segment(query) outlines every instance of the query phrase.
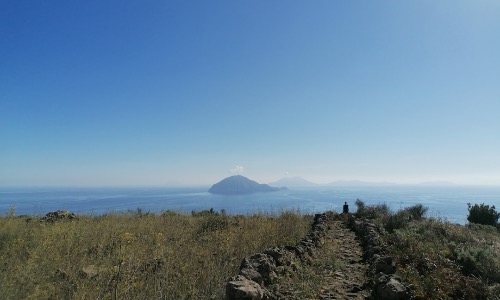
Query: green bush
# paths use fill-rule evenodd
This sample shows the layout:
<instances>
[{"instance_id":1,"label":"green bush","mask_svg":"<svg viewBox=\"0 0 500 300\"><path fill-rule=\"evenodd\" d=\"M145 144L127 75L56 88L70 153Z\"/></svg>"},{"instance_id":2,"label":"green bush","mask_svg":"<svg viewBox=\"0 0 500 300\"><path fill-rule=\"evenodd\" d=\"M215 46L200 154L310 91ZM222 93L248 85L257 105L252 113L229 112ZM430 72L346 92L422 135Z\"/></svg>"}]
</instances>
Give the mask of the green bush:
<instances>
[{"instance_id":1,"label":"green bush","mask_svg":"<svg viewBox=\"0 0 500 300\"><path fill-rule=\"evenodd\" d=\"M457 261L461 267L462 272L466 275L471 275L492 281L493 282L500 282L500 270L496 268L498 257L497 259L491 249L475 247L472 248L465 249L460 252L458 256Z\"/></svg>"},{"instance_id":2,"label":"green bush","mask_svg":"<svg viewBox=\"0 0 500 300\"><path fill-rule=\"evenodd\" d=\"M357 217L364 217L370 219L374 219L376 224L382 227L386 230L391 233L395 230L403 228L411 221L418 221L422 220L428 208L420 204L405 208L395 213L391 212L387 204L381 204L366 206L363 200L357 199L355 203L357 207L357 211L356 213Z\"/></svg>"},{"instance_id":3,"label":"green bush","mask_svg":"<svg viewBox=\"0 0 500 300\"><path fill-rule=\"evenodd\" d=\"M404 209L403 211L406 211L411 219L412 220L416 220L414 221L421 220L424 216L425 214L428 210L428 208L423 206L422 204L418 204Z\"/></svg>"},{"instance_id":4,"label":"green bush","mask_svg":"<svg viewBox=\"0 0 500 300\"><path fill-rule=\"evenodd\" d=\"M357 211L358 213L363 210L364 210L365 206L366 207L364 202L362 200L358 199L356 199L355 204L357 207Z\"/></svg>"},{"instance_id":5,"label":"green bush","mask_svg":"<svg viewBox=\"0 0 500 300\"><path fill-rule=\"evenodd\" d=\"M424 216L428 209L421 204L418 204L413 206L405 208L397 212L389 215L384 219L384 227L388 232L392 233L394 230L404 228L412 221L418 221L422 220Z\"/></svg>"},{"instance_id":6,"label":"green bush","mask_svg":"<svg viewBox=\"0 0 500 300\"><path fill-rule=\"evenodd\" d=\"M386 219L384 223L384 228L390 233L394 232L394 230L404 228L409 223L411 219L410 214L406 211L402 210L394 214L389 215Z\"/></svg>"},{"instance_id":7,"label":"green bush","mask_svg":"<svg viewBox=\"0 0 500 300\"><path fill-rule=\"evenodd\" d=\"M357 211L356 213L357 217L364 217L370 219L375 219L387 216L390 212L389 206L386 204L379 204L371 206L366 206L362 200L358 199L357 199L355 203L357 207Z\"/></svg>"},{"instance_id":8,"label":"green bush","mask_svg":"<svg viewBox=\"0 0 500 300\"><path fill-rule=\"evenodd\" d=\"M490 207L489 205L481 204L480 205L476 204L472 205L468 202L468 208L469 214L467 218L470 223L475 223L479 224L496 226L500 217L500 213L497 212L494 205Z\"/></svg>"},{"instance_id":9,"label":"green bush","mask_svg":"<svg viewBox=\"0 0 500 300\"><path fill-rule=\"evenodd\" d=\"M421 299L488 299L495 300L498 294L496 286L500 283L500 253L497 245L500 245L500 236L492 226L473 224L466 226L444 222L430 218L425 218L419 221L410 221L403 227L390 233L384 233L380 236L388 246L389 253L397 263L397 272L407 283L412 285L417 296ZM393 226L398 225L393 216ZM400 210L396 215L402 214Z\"/></svg>"}]
</instances>

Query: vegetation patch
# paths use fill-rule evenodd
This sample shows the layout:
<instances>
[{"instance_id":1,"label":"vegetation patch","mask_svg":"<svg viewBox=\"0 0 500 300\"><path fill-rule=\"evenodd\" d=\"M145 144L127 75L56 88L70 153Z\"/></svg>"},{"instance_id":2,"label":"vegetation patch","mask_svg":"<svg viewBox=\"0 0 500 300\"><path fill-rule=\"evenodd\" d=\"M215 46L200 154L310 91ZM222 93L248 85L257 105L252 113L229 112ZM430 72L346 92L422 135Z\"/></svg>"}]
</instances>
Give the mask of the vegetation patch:
<instances>
[{"instance_id":1,"label":"vegetation patch","mask_svg":"<svg viewBox=\"0 0 500 300\"><path fill-rule=\"evenodd\" d=\"M80 215L74 218L63 218L54 222L46 222L44 218L20 217L10 214L0 218L0 289L5 299L223 299L225 283L229 277L237 273L242 258L271 247L298 243L308 232L312 221L312 216L304 216L297 212L284 212L280 214L229 215L211 210L193 213L189 215L172 212L157 214L137 210L124 213L113 213L100 216L88 216Z\"/></svg>"},{"instance_id":2,"label":"vegetation patch","mask_svg":"<svg viewBox=\"0 0 500 300\"><path fill-rule=\"evenodd\" d=\"M490 225L470 224L465 226L454 224L431 218L424 218L425 208L419 205L391 213L384 205L379 205L367 207L359 200L357 218L370 218L379 230L384 247L394 259L396 263L396 273L406 282L410 283L416 298L421 299L499 299L500 273L500 233L496 228ZM492 213L491 207L479 206L470 206L470 211L477 207L486 215Z\"/></svg>"},{"instance_id":3,"label":"vegetation patch","mask_svg":"<svg viewBox=\"0 0 500 300\"><path fill-rule=\"evenodd\" d=\"M16 216L14 209L0 218L0 289L5 299L224 299L227 280L235 274L260 281L257 272L263 271L253 265L256 261L272 257L276 263L277 279L272 272L260 279L272 294L280 295L289 299L298 299L335 296L340 291L347 293L368 292L361 276L352 276L350 267L365 262L346 255L352 252L346 245L347 233L338 228L335 238L316 239L310 232L313 216L290 211L277 214L231 215L221 211L210 210L185 214L169 211L157 214L140 210L96 216L75 215L61 211L46 217ZM425 217L426 208L418 205L392 212L385 204L368 206L358 199L354 222L365 219L367 232L377 231L377 237L367 245L363 245L365 258L371 257L369 269L366 277L394 286L396 278L409 288L414 299L499 299L500 291L500 232L498 228L498 214L494 207L482 204L469 206L469 225L460 225ZM350 289L333 284L350 277ZM321 250L310 252L308 247L319 242ZM487 223L477 220L490 220L493 215L497 223ZM290 252L298 259L289 260L285 254ZM387 275L377 276L382 269ZM478 211L480 218L471 217ZM246 266L241 262L247 258Z\"/></svg>"}]
</instances>

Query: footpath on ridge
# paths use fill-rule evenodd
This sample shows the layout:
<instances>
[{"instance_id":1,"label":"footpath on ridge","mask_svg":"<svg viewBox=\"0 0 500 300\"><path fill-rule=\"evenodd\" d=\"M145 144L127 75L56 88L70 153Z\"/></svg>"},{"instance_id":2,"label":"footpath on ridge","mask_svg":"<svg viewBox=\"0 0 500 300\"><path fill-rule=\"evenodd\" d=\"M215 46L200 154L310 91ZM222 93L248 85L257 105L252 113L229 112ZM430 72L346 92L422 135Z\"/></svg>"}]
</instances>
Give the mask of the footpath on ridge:
<instances>
[{"instance_id":1,"label":"footpath on ridge","mask_svg":"<svg viewBox=\"0 0 500 300\"><path fill-rule=\"evenodd\" d=\"M354 232L348 228L344 221L329 221L329 228L324 238L323 243L316 251L308 261L308 263L304 264L299 272L303 274L315 274L314 279L316 282L303 283L304 285L297 284L297 282L280 286L280 295L276 298L289 300L310 299L330 300L337 299L367 299L370 294L371 290L367 290L366 277L369 265L363 260L363 249L361 243ZM320 295L313 298L308 295L304 295L304 290L316 288L313 294Z\"/></svg>"},{"instance_id":2,"label":"footpath on ridge","mask_svg":"<svg viewBox=\"0 0 500 300\"><path fill-rule=\"evenodd\" d=\"M346 222L342 221L343 216L335 213L316 214L313 222L311 232L295 246L278 247L266 250L244 259L241 265L239 275L232 277L226 287L226 295L228 300L288 300L319 299L323 300L336 299L367 299L371 292L366 283L366 276L369 266L363 259L363 247L355 232L347 227Z\"/></svg>"},{"instance_id":3,"label":"footpath on ridge","mask_svg":"<svg viewBox=\"0 0 500 300\"><path fill-rule=\"evenodd\" d=\"M395 265L392 257L386 254L377 227L367 219L357 219L351 215L340 215L332 212L315 215L311 230L297 245L271 248L243 259L238 276L231 277L226 285L226 300L307 300L360 299L409 300L414 298L412 291L395 272ZM348 222L341 221L348 216Z\"/></svg>"},{"instance_id":4,"label":"footpath on ridge","mask_svg":"<svg viewBox=\"0 0 500 300\"><path fill-rule=\"evenodd\" d=\"M326 283L321 291L321 300L338 299L366 299L371 292L365 290L366 284L366 276L368 269L368 264L363 261L363 249L361 243L354 232L348 228L344 222L338 221L332 221L329 233L326 237L324 248L318 251L327 250L332 257L336 259L336 264L331 269L327 267L316 271L320 273L324 276Z\"/></svg>"}]
</instances>

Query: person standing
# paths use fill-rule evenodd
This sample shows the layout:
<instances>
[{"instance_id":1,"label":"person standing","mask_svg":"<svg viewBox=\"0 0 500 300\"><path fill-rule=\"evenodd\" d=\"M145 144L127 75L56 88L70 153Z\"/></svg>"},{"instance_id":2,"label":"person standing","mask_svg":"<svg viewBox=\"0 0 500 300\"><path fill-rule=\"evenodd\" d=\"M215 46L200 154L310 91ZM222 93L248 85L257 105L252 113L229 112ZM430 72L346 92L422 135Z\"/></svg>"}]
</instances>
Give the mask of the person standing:
<instances>
[{"instance_id":1,"label":"person standing","mask_svg":"<svg viewBox=\"0 0 500 300\"><path fill-rule=\"evenodd\" d=\"M347 222L349 213L349 208L347 202L345 202L345 204L343 206L343 213L345 221Z\"/></svg>"}]
</instances>

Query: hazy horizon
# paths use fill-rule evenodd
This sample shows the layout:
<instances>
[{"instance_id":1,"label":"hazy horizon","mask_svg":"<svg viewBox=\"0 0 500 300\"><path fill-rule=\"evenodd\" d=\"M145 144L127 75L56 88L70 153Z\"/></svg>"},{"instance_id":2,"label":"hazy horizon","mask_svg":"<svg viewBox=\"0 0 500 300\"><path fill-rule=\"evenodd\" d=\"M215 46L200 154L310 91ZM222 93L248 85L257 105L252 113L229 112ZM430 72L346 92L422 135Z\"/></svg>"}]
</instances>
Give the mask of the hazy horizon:
<instances>
[{"instance_id":1,"label":"hazy horizon","mask_svg":"<svg viewBox=\"0 0 500 300\"><path fill-rule=\"evenodd\" d=\"M243 174L239 174L257 182L277 186L276 182L284 180L299 178L306 181L312 185L307 185L293 184L287 187L306 187L310 188L319 187L370 187L397 186L402 187L406 186L439 187L486 187L499 188L500 184L468 183L458 183L444 180L426 181L402 182L380 181L368 181L353 179L341 179L324 182L314 182L299 176L293 177L284 177L269 181L262 181L255 178L248 177ZM228 175L213 182L208 183L191 183L169 182L161 184L144 184L140 185L134 184L107 184L87 185L83 184L57 185L0 185L0 188L10 189L11 188L78 188L206 188L232 175Z\"/></svg>"},{"instance_id":2,"label":"hazy horizon","mask_svg":"<svg viewBox=\"0 0 500 300\"><path fill-rule=\"evenodd\" d=\"M320 184L343 180L416 184L421 182L446 181L462 185L500 185L500 12L500 1L382 1L363 3L348 1L180 1L141 2L116 0L75 2L5 1L0 4L0 109L0 186L136 186L209 185L233 174L240 174L264 184L295 175Z\"/></svg>"}]
</instances>

